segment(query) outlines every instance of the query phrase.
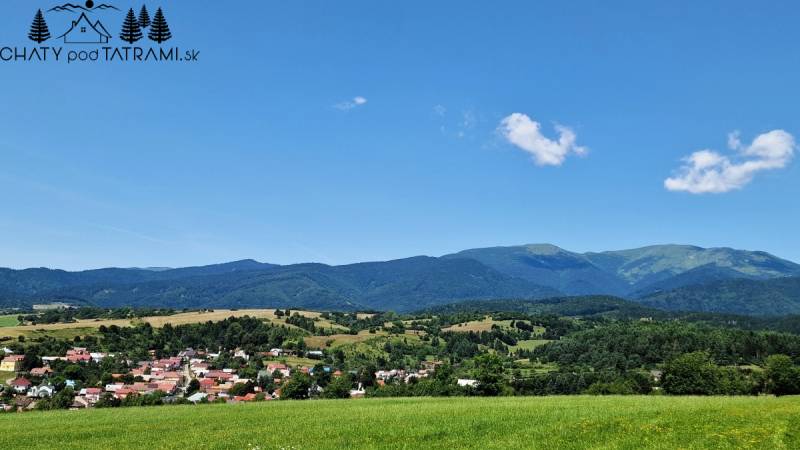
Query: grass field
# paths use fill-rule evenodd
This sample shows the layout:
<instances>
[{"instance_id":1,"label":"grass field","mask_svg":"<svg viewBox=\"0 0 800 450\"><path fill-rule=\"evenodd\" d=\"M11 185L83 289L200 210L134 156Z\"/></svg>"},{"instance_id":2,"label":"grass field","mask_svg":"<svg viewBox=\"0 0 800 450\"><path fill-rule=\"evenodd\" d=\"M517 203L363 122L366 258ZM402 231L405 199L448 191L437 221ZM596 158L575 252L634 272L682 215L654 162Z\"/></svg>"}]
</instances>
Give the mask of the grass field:
<instances>
[{"instance_id":1,"label":"grass field","mask_svg":"<svg viewBox=\"0 0 800 450\"><path fill-rule=\"evenodd\" d=\"M511 351L520 350L532 350L538 347L546 344L553 341L550 340L537 339L533 340L522 340L517 342L517 345L508 347Z\"/></svg>"},{"instance_id":2,"label":"grass field","mask_svg":"<svg viewBox=\"0 0 800 450\"><path fill-rule=\"evenodd\" d=\"M5 384L7 381L15 379L16 373L14 372L0 371L0 384Z\"/></svg>"},{"instance_id":3,"label":"grass field","mask_svg":"<svg viewBox=\"0 0 800 450\"><path fill-rule=\"evenodd\" d=\"M367 330L363 330L356 335L346 334L341 334L326 336L309 336L304 339L306 344L310 348L332 348L345 345L363 342L378 337L387 335L385 332L381 332L371 333Z\"/></svg>"},{"instance_id":4,"label":"grass field","mask_svg":"<svg viewBox=\"0 0 800 450\"><path fill-rule=\"evenodd\" d=\"M102 325L108 326L115 325L122 327L128 326L137 321L145 321L156 327L161 327L168 323L175 325L213 321L220 321L232 316L236 317L247 316L266 319L273 323L286 325L285 320L276 316L274 309L250 309L246 310L215 310L211 312L197 312L181 313L169 316L162 316L148 317L132 321L127 319L111 320L82 320L72 323L47 324L22 326L0 325L0 337L16 337L22 335L26 337L34 337L46 335L68 339L78 336L84 336L92 333ZM344 328L321 318L319 312L291 311L307 317L318 319L317 326L327 328ZM18 325L14 316L14 325ZM0 322L5 316L0 316Z\"/></svg>"},{"instance_id":5,"label":"grass field","mask_svg":"<svg viewBox=\"0 0 800 450\"><path fill-rule=\"evenodd\" d=\"M173 449L392 449L585 449L800 449L800 398L780 398L558 397L528 398L393 399L342 401L273 402L251 404L121 409L0 415L0 448L61 449L127 449L150 448Z\"/></svg>"},{"instance_id":6,"label":"grass field","mask_svg":"<svg viewBox=\"0 0 800 450\"><path fill-rule=\"evenodd\" d=\"M5 327L13 327L18 325L19 323L17 319L17 315L0 315L0 328Z\"/></svg>"}]
</instances>

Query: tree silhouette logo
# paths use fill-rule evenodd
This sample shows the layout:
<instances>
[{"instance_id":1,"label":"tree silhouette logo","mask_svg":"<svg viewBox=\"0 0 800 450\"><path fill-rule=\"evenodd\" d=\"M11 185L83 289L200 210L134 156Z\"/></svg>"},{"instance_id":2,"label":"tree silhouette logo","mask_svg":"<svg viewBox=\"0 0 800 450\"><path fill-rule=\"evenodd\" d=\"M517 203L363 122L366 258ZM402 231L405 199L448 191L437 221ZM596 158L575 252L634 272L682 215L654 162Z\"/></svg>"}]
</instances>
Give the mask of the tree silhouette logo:
<instances>
[{"instance_id":1,"label":"tree silhouette logo","mask_svg":"<svg viewBox=\"0 0 800 450\"><path fill-rule=\"evenodd\" d=\"M140 20L136 16L132 8L131 8L128 13L123 24L120 39L131 44L132 44L142 39L143 35L140 24Z\"/></svg>"},{"instance_id":2,"label":"tree silhouette logo","mask_svg":"<svg viewBox=\"0 0 800 450\"><path fill-rule=\"evenodd\" d=\"M148 10L147 11L146 5L143 5L140 12L138 19L140 28L144 29L150 26L151 22L151 21Z\"/></svg>"},{"instance_id":3,"label":"tree silhouette logo","mask_svg":"<svg viewBox=\"0 0 800 450\"><path fill-rule=\"evenodd\" d=\"M161 8L159 7L156 12L149 30L148 37L151 40L160 44L172 38L172 35L165 17Z\"/></svg>"},{"instance_id":4,"label":"tree silhouette logo","mask_svg":"<svg viewBox=\"0 0 800 450\"><path fill-rule=\"evenodd\" d=\"M51 36L46 22L42 12L40 8L36 14L32 23L30 31L28 35L29 39L36 42L40 44L48 40Z\"/></svg>"}]
</instances>

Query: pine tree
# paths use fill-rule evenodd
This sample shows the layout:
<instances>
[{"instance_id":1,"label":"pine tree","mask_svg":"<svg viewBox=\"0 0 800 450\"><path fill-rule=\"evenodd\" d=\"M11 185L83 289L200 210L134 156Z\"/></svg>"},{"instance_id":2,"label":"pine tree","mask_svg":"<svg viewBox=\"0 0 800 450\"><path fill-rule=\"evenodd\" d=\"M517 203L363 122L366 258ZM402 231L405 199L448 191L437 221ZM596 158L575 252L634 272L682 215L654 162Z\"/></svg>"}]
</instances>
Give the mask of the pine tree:
<instances>
[{"instance_id":1,"label":"pine tree","mask_svg":"<svg viewBox=\"0 0 800 450\"><path fill-rule=\"evenodd\" d=\"M164 16L161 8L158 8L151 25L148 36L150 39L160 44L168 40L172 37L169 27Z\"/></svg>"},{"instance_id":2,"label":"pine tree","mask_svg":"<svg viewBox=\"0 0 800 450\"><path fill-rule=\"evenodd\" d=\"M148 10L147 11L146 5L143 5L140 12L139 17L139 24L142 29L149 27L151 23L151 21Z\"/></svg>"},{"instance_id":3,"label":"pine tree","mask_svg":"<svg viewBox=\"0 0 800 450\"><path fill-rule=\"evenodd\" d=\"M51 36L46 22L42 13L41 9L39 9L36 14L32 24L30 32L28 36L31 40L41 44L43 42L48 40Z\"/></svg>"},{"instance_id":4,"label":"pine tree","mask_svg":"<svg viewBox=\"0 0 800 450\"><path fill-rule=\"evenodd\" d=\"M132 8L131 8L128 13L123 24L120 38L124 41L132 44L144 37L138 21Z\"/></svg>"}]
</instances>

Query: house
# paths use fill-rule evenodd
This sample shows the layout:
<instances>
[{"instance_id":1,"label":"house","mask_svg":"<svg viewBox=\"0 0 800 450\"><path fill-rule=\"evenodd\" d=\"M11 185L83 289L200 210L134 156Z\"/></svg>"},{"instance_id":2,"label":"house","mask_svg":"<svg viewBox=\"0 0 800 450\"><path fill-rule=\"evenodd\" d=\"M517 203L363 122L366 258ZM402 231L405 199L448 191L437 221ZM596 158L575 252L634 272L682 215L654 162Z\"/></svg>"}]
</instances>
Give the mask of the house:
<instances>
[{"instance_id":1,"label":"house","mask_svg":"<svg viewBox=\"0 0 800 450\"><path fill-rule=\"evenodd\" d=\"M78 396L79 397L75 397L69 409L72 410L76 410L85 409L89 407L90 405L88 399Z\"/></svg>"},{"instance_id":2,"label":"house","mask_svg":"<svg viewBox=\"0 0 800 450\"><path fill-rule=\"evenodd\" d=\"M11 381L10 385L16 393L23 394L27 392L32 385L30 381L24 378L18 378Z\"/></svg>"},{"instance_id":3,"label":"house","mask_svg":"<svg viewBox=\"0 0 800 450\"><path fill-rule=\"evenodd\" d=\"M157 388L156 390L160 391L168 395L172 395L176 393L177 389L177 384L175 383L171 383L167 382L165 383L159 383L157 384Z\"/></svg>"},{"instance_id":4,"label":"house","mask_svg":"<svg viewBox=\"0 0 800 450\"><path fill-rule=\"evenodd\" d=\"M114 392L114 396L119 399L122 400L131 395L137 395L138 392L131 388L123 387L118 389Z\"/></svg>"},{"instance_id":5,"label":"house","mask_svg":"<svg viewBox=\"0 0 800 450\"><path fill-rule=\"evenodd\" d=\"M70 29L58 38L63 38L65 43L90 44L104 44L109 42L111 35L105 28L99 20L93 24L86 15L83 12L77 21L73 21Z\"/></svg>"},{"instance_id":6,"label":"house","mask_svg":"<svg viewBox=\"0 0 800 450\"><path fill-rule=\"evenodd\" d=\"M114 384L109 384L105 386L105 390L106 392L110 392L114 393L125 386L121 383L118 383Z\"/></svg>"},{"instance_id":7,"label":"house","mask_svg":"<svg viewBox=\"0 0 800 450\"><path fill-rule=\"evenodd\" d=\"M91 352L90 355L91 359L95 362L99 363L100 362L109 355L105 353L97 352Z\"/></svg>"},{"instance_id":8,"label":"house","mask_svg":"<svg viewBox=\"0 0 800 450\"><path fill-rule=\"evenodd\" d=\"M238 350L234 353L234 357L239 358L241 358L247 361L249 360L249 355L245 352L242 350Z\"/></svg>"},{"instance_id":9,"label":"house","mask_svg":"<svg viewBox=\"0 0 800 450\"><path fill-rule=\"evenodd\" d=\"M457 385L461 387L475 387L478 385L478 381L473 379L458 379L457 381Z\"/></svg>"},{"instance_id":10,"label":"house","mask_svg":"<svg viewBox=\"0 0 800 450\"><path fill-rule=\"evenodd\" d=\"M48 367L43 367L41 368L37 368L31 369L30 374L31 376L40 377L44 377L48 375L52 374L53 371Z\"/></svg>"},{"instance_id":11,"label":"house","mask_svg":"<svg viewBox=\"0 0 800 450\"><path fill-rule=\"evenodd\" d=\"M202 401L204 399L208 398L208 394L200 392L197 392L188 397L187 396L187 400L193 403L197 403Z\"/></svg>"},{"instance_id":12,"label":"house","mask_svg":"<svg viewBox=\"0 0 800 450\"><path fill-rule=\"evenodd\" d=\"M0 364L0 371L9 372L17 372L21 370L24 357L23 355L11 355L5 357Z\"/></svg>"},{"instance_id":13,"label":"house","mask_svg":"<svg viewBox=\"0 0 800 450\"><path fill-rule=\"evenodd\" d=\"M314 351L308 351L307 354L308 357L314 359L320 359L324 357L324 353L322 351L316 350L312 350Z\"/></svg>"},{"instance_id":14,"label":"house","mask_svg":"<svg viewBox=\"0 0 800 450\"><path fill-rule=\"evenodd\" d=\"M256 395L258 394L253 393L249 393L244 396L236 396L234 397L234 401L241 402L251 402L256 400Z\"/></svg>"},{"instance_id":15,"label":"house","mask_svg":"<svg viewBox=\"0 0 800 450\"><path fill-rule=\"evenodd\" d=\"M205 391L209 390L215 386L215 382L213 379L205 378L204 378L199 380L200 388L200 390Z\"/></svg>"},{"instance_id":16,"label":"house","mask_svg":"<svg viewBox=\"0 0 800 450\"><path fill-rule=\"evenodd\" d=\"M66 360L73 363L88 362L92 360L91 354L84 348L74 348L67 351Z\"/></svg>"},{"instance_id":17,"label":"house","mask_svg":"<svg viewBox=\"0 0 800 450\"><path fill-rule=\"evenodd\" d=\"M196 357L197 356L197 352L193 349L192 348L188 348L183 351L181 351L178 355L179 358L186 359L191 359Z\"/></svg>"},{"instance_id":18,"label":"house","mask_svg":"<svg viewBox=\"0 0 800 450\"><path fill-rule=\"evenodd\" d=\"M41 385L39 386L35 386L31 388L27 393L28 397L43 398L48 398L53 396L55 392L55 388L50 385Z\"/></svg>"},{"instance_id":19,"label":"house","mask_svg":"<svg viewBox=\"0 0 800 450\"><path fill-rule=\"evenodd\" d=\"M79 393L79 395L87 400L88 404L93 405L98 402L102 393L102 389L98 388L83 388Z\"/></svg>"}]
</instances>

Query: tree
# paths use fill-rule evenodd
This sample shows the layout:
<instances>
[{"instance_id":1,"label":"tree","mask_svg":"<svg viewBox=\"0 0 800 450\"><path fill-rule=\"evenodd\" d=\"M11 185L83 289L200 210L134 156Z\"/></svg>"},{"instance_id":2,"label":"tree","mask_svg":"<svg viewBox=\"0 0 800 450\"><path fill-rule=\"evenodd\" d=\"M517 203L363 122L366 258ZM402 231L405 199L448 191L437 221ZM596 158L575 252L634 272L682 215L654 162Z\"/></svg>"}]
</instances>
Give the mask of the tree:
<instances>
[{"instance_id":1,"label":"tree","mask_svg":"<svg viewBox=\"0 0 800 450\"><path fill-rule=\"evenodd\" d=\"M28 36L30 40L40 43L47 41L51 36L46 22L42 13L41 9L39 9L36 14L34 19Z\"/></svg>"},{"instance_id":2,"label":"tree","mask_svg":"<svg viewBox=\"0 0 800 450\"><path fill-rule=\"evenodd\" d=\"M792 360L789 356L783 355L772 355L766 359L766 365L767 391L777 396L800 394L800 369L794 367Z\"/></svg>"},{"instance_id":3,"label":"tree","mask_svg":"<svg viewBox=\"0 0 800 450\"><path fill-rule=\"evenodd\" d=\"M153 19L148 35L148 38L160 44L172 38L170 30L161 8L158 9Z\"/></svg>"},{"instance_id":4,"label":"tree","mask_svg":"<svg viewBox=\"0 0 800 450\"><path fill-rule=\"evenodd\" d=\"M244 396L250 393L254 393L254 385L249 381L246 383L237 383L228 391L229 395L238 396Z\"/></svg>"},{"instance_id":5,"label":"tree","mask_svg":"<svg viewBox=\"0 0 800 450\"><path fill-rule=\"evenodd\" d=\"M138 21L132 8L131 7L123 23L122 30L120 37L123 41L132 44L143 38L143 35Z\"/></svg>"},{"instance_id":6,"label":"tree","mask_svg":"<svg viewBox=\"0 0 800 450\"><path fill-rule=\"evenodd\" d=\"M485 396L495 396L501 393L502 389L503 371L503 364L501 358L495 354L484 354L475 358L476 368L476 379L478 383L476 388L476 392Z\"/></svg>"},{"instance_id":7,"label":"tree","mask_svg":"<svg viewBox=\"0 0 800 450\"><path fill-rule=\"evenodd\" d=\"M350 397L350 391L352 388L352 382L349 376L343 375L332 380L327 386L323 392L323 397L329 399L341 399Z\"/></svg>"},{"instance_id":8,"label":"tree","mask_svg":"<svg viewBox=\"0 0 800 450\"><path fill-rule=\"evenodd\" d=\"M676 395L711 395L718 392L720 375L719 369L713 361L707 352L695 352L681 355L668 362L664 368L662 386L666 393Z\"/></svg>"},{"instance_id":9,"label":"tree","mask_svg":"<svg viewBox=\"0 0 800 450\"><path fill-rule=\"evenodd\" d=\"M312 385L310 377L306 374L296 372L291 378L283 387L281 391L281 399L293 399L297 400L306 399L309 397L309 391Z\"/></svg>"},{"instance_id":10,"label":"tree","mask_svg":"<svg viewBox=\"0 0 800 450\"><path fill-rule=\"evenodd\" d=\"M139 26L143 29L149 27L151 23L151 21L148 10L147 11L146 5L143 5L140 12L138 20L139 24Z\"/></svg>"},{"instance_id":11,"label":"tree","mask_svg":"<svg viewBox=\"0 0 800 450\"><path fill-rule=\"evenodd\" d=\"M186 394L189 395L193 394L199 391L201 387L199 381L195 378L194 378L188 383Z\"/></svg>"},{"instance_id":12,"label":"tree","mask_svg":"<svg viewBox=\"0 0 800 450\"><path fill-rule=\"evenodd\" d=\"M103 393L94 407L101 408L109 408L118 407L121 405L121 401L114 396L113 394L109 393Z\"/></svg>"}]
</instances>

